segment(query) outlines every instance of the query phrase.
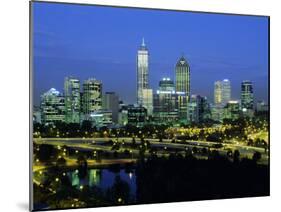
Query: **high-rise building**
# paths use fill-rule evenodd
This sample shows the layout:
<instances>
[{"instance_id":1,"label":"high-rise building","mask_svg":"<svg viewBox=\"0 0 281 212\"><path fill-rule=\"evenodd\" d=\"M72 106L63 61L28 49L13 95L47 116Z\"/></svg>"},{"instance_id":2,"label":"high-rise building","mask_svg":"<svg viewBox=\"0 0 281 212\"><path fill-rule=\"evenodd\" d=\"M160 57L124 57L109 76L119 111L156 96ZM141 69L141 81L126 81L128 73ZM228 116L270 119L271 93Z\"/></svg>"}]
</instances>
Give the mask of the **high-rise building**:
<instances>
[{"instance_id":1,"label":"high-rise building","mask_svg":"<svg viewBox=\"0 0 281 212\"><path fill-rule=\"evenodd\" d=\"M216 81L214 84L214 104L216 105L220 105L225 106L231 99L231 85L229 80L227 79L222 80L224 81Z\"/></svg>"},{"instance_id":2,"label":"high-rise building","mask_svg":"<svg viewBox=\"0 0 281 212\"><path fill-rule=\"evenodd\" d=\"M128 123L128 105L124 104L120 104L120 107L118 117L118 124L122 126L126 126Z\"/></svg>"},{"instance_id":3,"label":"high-rise building","mask_svg":"<svg viewBox=\"0 0 281 212\"><path fill-rule=\"evenodd\" d=\"M199 95L191 95L188 108L188 122L190 123L194 122L195 123L201 123L210 118L211 114L210 111L210 107L207 100L207 97L202 97Z\"/></svg>"},{"instance_id":4,"label":"high-rise building","mask_svg":"<svg viewBox=\"0 0 281 212\"><path fill-rule=\"evenodd\" d=\"M153 90L151 89L143 89L143 107L145 107L147 111L147 116L152 116L153 114Z\"/></svg>"},{"instance_id":5,"label":"high-rise building","mask_svg":"<svg viewBox=\"0 0 281 212\"><path fill-rule=\"evenodd\" d=\"M178 61L176 64L175 71L175 76L176 92L186 93L184 94L189 97L190 95L190 67L186 59L182 56Z\"/></svg>"},{"instance_id":6,"label":"high-rise building","mask_svg":"<svg viewBox=\"0 0 281 212\"><path fill-rule=\"evenodd\" d=\"M108 110L112 112L112 120L115 124L118 123L118 119L119 103L119 96L114 92L106 92L103 96L103 108L104 110Z\"/></svg>"},{"instance_id":7,"label":"high-rise building","mask_svg":"<svg viewBox=\"0 0 281 212\"><path fill-rule=\"evenodd\" d=\"M128 119L128 124L134 125L137 126L143 126L146 121L147 114L147 110L143 106L137 105L128 105L127 109Z\"/></svg>"},{"instance_id":8,"label":"high-rise building","mask_svg":"<svg viewBox=\"0 0 281 212\"><path fill-rule=\"evenodd\" d=\"M212 105L211 106L211 118L212 120L222 122L224 117L224 107L220 105L214 105L216 104Z\"/></svg>"},{"instance_id":9,"label":"high-rise building","mask_svg":"<svg viewBox=\"0 0 281 212\"><path fill-rule=\"evenodd\" d=\"M62 94L54 88L51 88L50 90L45 93L41 95L41 104L40 102L41 115L42 123L45 124L49 124L57 122L64 122L65 120L65 100Z\"/></svg>"},{"instance_id":10,"label":"high-rise building","mask_svg":"<svg viewBox=\"0 0 281 212\"><path fill-rule=\"evenodd\" d=\"M81 107L80 102L81 104L80 97L80 82L78 79L71 77L66 77L64 83L64 87L65 105L65 109L66 115L65 119L66 123L80 123L80 115Z\"/></svg>"},{"instance_id":11,"label":"high-rise building","mask_svg":"<svg viewBox=\"0 0 281 212\"><path fill-rule=\"evenodd\" d=\"M174 85L173 81L169 78L163 78L159 83L159 90L157 90L153 97L153 115L155 123L161 123L159 124L166 123L173 123L177 121L178 121L178 113L177 96Z\"/></svg>"},{"instance_id":12,"label":"high-rise building","mask_svg":"<svg viewBox=\"0 0 281 212\"><path fill-rule=\"evenodd\" d=\"M228 102L224 108L224 119L228 119L235 120L239 118L240 116L240 106L238 101L236 101L232 100Z\"/></svg>"},{"instance_id":13,"label":"high-rise building","mask_svg":"<svg viewBox=\"0 0 281 212\"><path fill-rule=\"evenodd\" d=\"M159 91L171 91L175 92L175 88L174 83L171 79L167 77L168 78L163 78L159 83Z\"/></svg>"},{"instance_id":14,"label":"high-rise building","mask_svg":"<svg viewBox=\"0 0 281 212\"><path fill-rule=\"evenodd\" d=\"M250 110L254 110L254 102L253 89L253 85L251 81L243 81L241 85L241 105L242 111Z\"/></svg>"},{"instance_id":15,"label":"high-rise building","mask_svg":"<svg viewBox=\"0 0 281 212\"><path fill-rule=\"evenodd\" d=\"M149 89L149 81L148 77L149 73L149 53L143 38L142 43L137 53L137 102L139 105L143 105L143 101L144 93L143 95L144 89Z\"/></svg>"},{"instance_id":16,"label":"high-rise building","mask_svg":"<svg viewBox=\"0 0 281 212\"><path fill-rule=\"evenodd\" d=\"M112 125L112 112L109 110L100 110L96 111L92 113L91 112L90 119L91 121L94 126L98 128L103 127L107 127L111 125Z\"/></svg>"},{"instance_id":17,"label":"high-rise building","mask_svg":"<svg viewBox=\"0 0 281 212\"><path fill-rule=\"evenodd\" d=\"M184 123L188 122L187 121L187 111L188 103L190 96L190 67L186 59L182 56L178 61L176 64L175 71L175 89L176 93L178 96L177 101L179 113L179 120Z\"/></svg>"},{"instance_id":18,"label":"high-rise building","mask_svg":"<svg viewBox=\"0 0 281 212\"><path fill-rule=\"evenodd\" d=\"M83 85L82 104L82 111L84 116L83 119L89 119L91 114L97 111L102 109L102 83L99 81L93 78L91 78L89 79L84 81Z\"/></svg>"}]
</instances>

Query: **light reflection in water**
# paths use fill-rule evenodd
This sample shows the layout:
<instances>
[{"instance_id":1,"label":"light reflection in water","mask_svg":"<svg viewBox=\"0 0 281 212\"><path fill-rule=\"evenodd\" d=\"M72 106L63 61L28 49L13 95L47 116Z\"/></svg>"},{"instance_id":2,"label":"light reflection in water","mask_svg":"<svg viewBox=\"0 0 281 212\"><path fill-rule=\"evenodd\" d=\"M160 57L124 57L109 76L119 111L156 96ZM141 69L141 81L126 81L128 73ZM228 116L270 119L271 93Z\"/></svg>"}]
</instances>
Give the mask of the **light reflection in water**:
<instances>
[{"instance_id":1,"label":"light reflection in water","mask_svg":"<svg viewBox=\"0 0 281 212\"><path fill-rule=\"evenodd\" d=\"M115 177L119 175L123 181L127 182L130 188L131 194L131 195L135 195L136 191L136 177L134 171L132 171L128 173L123 169L121 169L119 173L115 173L110 171L106 169L89 169L87 175L83 178L79 178L78 173L77 171L68 172L67 175L71 181L72 185L78 188L81 186L89 185L91 187L95 186L99 187L104 190L110 187L114 184L115 178Z\"/></svg>"}]
</instances>

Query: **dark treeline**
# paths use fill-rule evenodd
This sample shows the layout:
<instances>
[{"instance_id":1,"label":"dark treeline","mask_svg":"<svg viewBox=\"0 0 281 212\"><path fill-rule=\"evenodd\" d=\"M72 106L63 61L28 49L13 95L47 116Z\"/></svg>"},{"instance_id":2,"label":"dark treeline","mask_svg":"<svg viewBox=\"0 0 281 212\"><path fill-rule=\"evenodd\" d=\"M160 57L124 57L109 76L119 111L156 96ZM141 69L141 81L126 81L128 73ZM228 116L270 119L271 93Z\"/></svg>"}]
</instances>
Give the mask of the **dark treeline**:
<instances>
[{"instance_id":1,"label":"dark treeline","mask_svg":"<svg viewBox=\"0 0 281 212\"><path fill-rule=\"evenodd\" d=\"M254 157L252 160L246 159L239 160L232 162L227 159L217 155L211 159L207 160L200 160L196 159L191 156L184 157L175 155L171 155L169 159L152 157L146 162L141 162L138 166L136 171L137 179L137 197L138 203L155 203L181 201L204 200L213 199L264 196L269 195L269 170L268 166L257 165Z\"/></svg>"}]
</instances>

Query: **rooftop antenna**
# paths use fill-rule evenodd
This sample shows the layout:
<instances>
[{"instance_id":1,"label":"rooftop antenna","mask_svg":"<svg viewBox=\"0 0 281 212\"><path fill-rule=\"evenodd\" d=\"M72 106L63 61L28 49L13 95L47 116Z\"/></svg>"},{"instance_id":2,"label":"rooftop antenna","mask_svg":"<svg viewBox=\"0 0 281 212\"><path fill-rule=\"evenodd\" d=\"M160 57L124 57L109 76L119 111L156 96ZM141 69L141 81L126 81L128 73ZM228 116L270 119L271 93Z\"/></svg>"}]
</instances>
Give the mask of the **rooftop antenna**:
<instances>
[{"instance_id":1,"label":"rooftop antenna","mask_svg":"<svg viewBox=\"0 0 281 212\"><path fill-rule=\"evenodd\" d=\"M144 36L142 39L142 46L145 46Z\"/></svg>"}]
</instances>

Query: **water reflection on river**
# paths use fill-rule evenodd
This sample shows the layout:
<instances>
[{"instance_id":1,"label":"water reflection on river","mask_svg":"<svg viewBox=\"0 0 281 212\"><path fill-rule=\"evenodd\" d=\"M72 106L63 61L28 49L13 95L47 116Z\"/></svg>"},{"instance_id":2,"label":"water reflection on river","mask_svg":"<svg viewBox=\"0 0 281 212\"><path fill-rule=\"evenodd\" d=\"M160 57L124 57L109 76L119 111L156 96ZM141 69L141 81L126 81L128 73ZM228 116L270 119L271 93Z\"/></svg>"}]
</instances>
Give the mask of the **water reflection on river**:
<instances>
[{"instance_id":1,"label":"water reflection on river","mask_svg":"<svg viewBox=\"0 0 281 212\"><path fill-rule=\"evenodd\" d=\"M67 175L71 181L72 185L78 188L81 186L85 186L87 185L91 187L96 186L104 190L105 190L111 187L114 183L116 176L120 176L121 180L125 181L129 185L130 189L130 192L131 196L135 197L136 193L136 177L133 169L129 172L126 172L125 169L121 169L120 171L116 173L111 171L107 169L89 169L85 178L79 178L78 173L77 171L72 171L67 173Z\"/></svg>"}]
</instances>

